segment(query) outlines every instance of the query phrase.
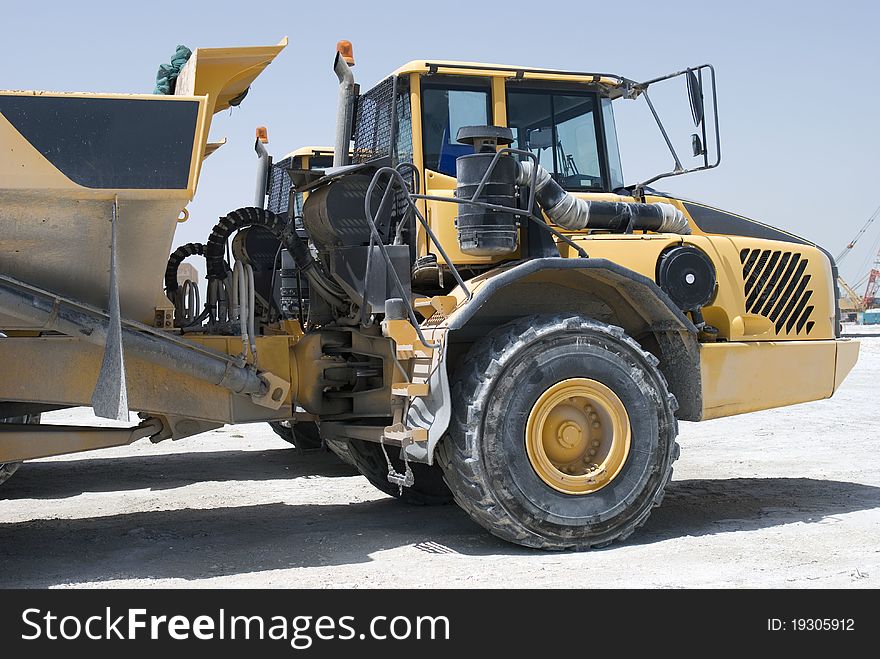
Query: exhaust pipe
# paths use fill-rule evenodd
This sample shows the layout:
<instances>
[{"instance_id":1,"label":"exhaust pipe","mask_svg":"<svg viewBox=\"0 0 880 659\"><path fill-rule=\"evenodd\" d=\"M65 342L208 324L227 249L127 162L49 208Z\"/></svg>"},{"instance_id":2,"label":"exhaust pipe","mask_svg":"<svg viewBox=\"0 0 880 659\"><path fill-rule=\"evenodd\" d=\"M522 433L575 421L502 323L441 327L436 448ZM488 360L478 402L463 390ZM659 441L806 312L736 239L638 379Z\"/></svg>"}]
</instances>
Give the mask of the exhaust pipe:
<instances>
[{"instance_id":1,"label":"exhaust pipe","mask_svg":"<svg viewBox=\"0 0 880 659\"><path fill-rule=\"evenodd\" d=\"M661 202L647 203L592 201L577 197L564 190L551 176L545 168L530 161L518 162L517 185L530 185L533 169L535 173L535 193L537 202L552 221L565 229L574 230L590 229L625 230L628 226L634 229L665 233L691 234L690 226L683 213L671 204Z\"/></svg>"},{"instance_id":2,"label":"exhaust pipe","mask_svg":"<svg viewBox=\"0 0 880 659\"><path fill-rule=\"evenodd\" d=\"M256 129L255 149L258 159L258 164L256 186L254 202L254 207L264 209L265 203L268 186L269 170L272 163L272 159L264 145L268 142L267 129L261 126Z\"/></svg>"},{"instance_id":3,"label":"exhaust pipe","mask_svg":"<svg viewBox=\"0 0 880 659\"><path fill-rule=\"evenodd\" d=\"M354 64L351 42L343 40L337 43L337 51L334 63L334 70L339 81L339 85L337 109L335 146L333 160L333 167L339 167L350 164L349 150L356 89L354 77L351 68Z\"/></svg>"}]
</instances>

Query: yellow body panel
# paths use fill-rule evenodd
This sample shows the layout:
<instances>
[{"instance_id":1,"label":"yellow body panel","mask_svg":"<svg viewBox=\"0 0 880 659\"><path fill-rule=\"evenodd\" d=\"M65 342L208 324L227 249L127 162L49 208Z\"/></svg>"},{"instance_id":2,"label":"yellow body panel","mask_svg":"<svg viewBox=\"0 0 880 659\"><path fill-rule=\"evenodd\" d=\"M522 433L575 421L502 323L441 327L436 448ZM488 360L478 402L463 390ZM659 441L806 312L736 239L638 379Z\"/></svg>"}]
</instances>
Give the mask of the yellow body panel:
<instances>
[{"instance_id":1,"label":"yellow body panel","mask_svg":"<svg viewBox=\"0 0 880 659\"><path fill-rule=\"evenodd\" d=\"M820 340L834 338L835 306L831 268L827 259L819 249L811 246L776 241L735 236L658 234L631 235L609 234L570 235L591 257L608 259L656 281L657 261L662 251L675 244L693 245L708 255L715 265L718 283L715 297L702 311L707 322L719 329L719 337L731 341L761 341L800 338ZM766 316L747 311L746 279L743 275L742 250L758 250L784 254L797 254L807 263L802 277L810 277L804 289L812 291L808 302L813 308L809 318L815 323L807 333L805 324L799 333L794 325L790 331L784 326L777 332L773 321ZM787 287L780 273L779 283L767 292L767 302L778 287L780 302ZM570 257L577 256L569 245L559 244L563 255ZM780 264L771 267L768 259L768 279ZM796 282L791 292L797 289Z\"/></svg>"},{"instance_id":2,"label":"yellow body panel","mask_svg":"<svg viewBox=\"0 0 880 659\"><path fill-rule=\"evenodd\" d=\"M835 367L834 390L836 391L857 362L860 346L860 342L853 340L837 340L837 355Z\"/></svg>"},{"instance_id":3,"label":"yellow body panel","mask_svg":"<svg viewBox=\"0 0 880 659\"><path fill-rule=\"evenodd\" d=\"M460 250L455 222L458 211L458 204L454 203L428 200L426 204L426 220L443 248L454 264L464 264L468 265L483 264L490 264L503 260L516 259L520 257L520 249L505 257L493 256L484 256L465 254ZM438 172L427 170L425 177L426 194L443 197L454 197L456 179ZM427 237L425 237L425 252L420 252L419 257L429 252L436 254L442 265L442 258L437 249L427 245Z\"/></svg>"},{"instance_id":4,"label":"yellow body panel","mask_svg":"<svg viewBox=\"0 0 880 659\"><path fill-rule=\"evenodd\" d=\"M207 142L212 115L230 107L230 102L245 92L259 75L287 45L288 41L286 37L274 46L239 47L223 48L197 48L181 70L176 82L174 96L182 97L201 96L207 99L208 110L201 134L201 143ZM196 161L198 174L204 158L200 156ZM194 191L196 181L192 181Z\"/></svg>"},{"instance_id":5,"label":"yellow body panel","mask_svg":"<svg viewBox=\"0 0 880 659\"><path fill-rule=\"evenodd\" d=\"M239 47L219 48L197 48L181 71L176 83L175 96L207 96L210 100L210 112L214 114L230 107L230 101L242 94L259 75L288 44L286 37L274 46Z\"/></svg>"},{"instance_id":6,"label":"yellow body panel","mask_svg":"<svg viewBox=\"0 0 880 659\"><path fill-rule=\"evenodd\" d=\"M260 336L256 337L258 365L261 370L267 370L288 382L292 385L284 400L284 404L290 404L296 392L297 379L296 374L296 362L291 348L298 342L299 336L277 335L279 336ZM187 340L225 354L238 355L242 353L242 341L240 336L211 336L187 335Z\"/></svg>"},{"instance_id":7,"label":"yellow body panel","mask_svg":"<svg viewBox=\"0 0 880 659\"><path fill-rule=\"evenodd\" d=\"M73 337L55 336L49 337L18 338L0 341L0 359L4 365L3 375L0 379L0 400L90 407L104 352L102 347L80 341ZM236 423L288 418L289 414L284 407L276 410L255 404L250 397L235 395L228 390L190 375L166 368L131 354L125 354L129 408L141 412L182 417L220 423ZM266 361L282 377L291 366L282 366L271 356L277 352L276 346L265 345ZM232 341L230 354L239 354L241 347L240 337L236 347ZM264 345L260 336L258 352Z\"/></svg>"},{"instance_id":8,"label":"yellow body panel","mask_svg":"<svg viewBox=\"0 0 880 659\"><path fill-rule=\"evenodd\" d=\"M823 340L819 341L754 342L709 343L701 346L701 379L703 395L703 420L790 405L830 397L854 364L857 356L859 344L855 341Z\"/></svg>"},{"instance_id":9,"label":"yellow body panel","mask_svg":"<svg viewBox=\"0 0 880 659\"><path fill-rule=\"evenodd\" d=\"M418 171L423 173L424 189L428 189L427 173L424 168L423 143L422 138L422 121L420 79L419 73L412 73L409 77L410 99L412 126L413 165ZM416 236L417 254L420 258L428 252L427 245L427 235L419 222L416 228ZM427 201L418 199L417 206L423 216L427 217Z\"/></svg>"}]
</instances>

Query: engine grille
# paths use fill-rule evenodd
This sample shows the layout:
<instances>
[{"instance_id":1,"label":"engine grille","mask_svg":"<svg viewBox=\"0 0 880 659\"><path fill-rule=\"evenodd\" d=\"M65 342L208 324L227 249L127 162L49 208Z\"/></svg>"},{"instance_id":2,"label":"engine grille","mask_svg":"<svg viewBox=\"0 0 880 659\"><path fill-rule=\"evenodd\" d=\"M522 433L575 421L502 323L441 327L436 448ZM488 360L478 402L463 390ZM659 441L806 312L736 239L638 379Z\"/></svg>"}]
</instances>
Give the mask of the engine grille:
<instances>
[{"instance_id":1,"label":"engine grille","mask_svg":"<svg viewBox=\"0 0 880 659\"><path fill-rule=\"evenodd\" d=\"M768 318L774 323L777 334L809 335L815 324L811 318L814 306L808 304L814 292L809 286L811 275L805 273L809 261L802 254L787 251L743 249L740 254L742 263L745 300L745 308L748 313L761 315Z\"/></svg>"},{"instance_id":2,"label":"engine grille","mask_svg":"<svg viewBox=\"0 0 880 659\"><path fill-rule=\"evenodd\" d=\"M291 158L287 158L273 164L269 171L268 194L268 198L267 209L278 215L286 215L288 211L290 196L290 190L292 183L287 171L291 166Z\"/></svg>"},{"instance_id":3,"label":"engine grille","mask_svg":"<svg viewBox=\"0 0 880 659\"><path fill-rule=\"evenodd\" d=\"M377 158L390 156L393 164L412 161L412 134L410 100L406 78L392 76L384 80L371 89L358 97L354 134L354 148L352 162L363 163Z\"/></svg>"}]
</instances>

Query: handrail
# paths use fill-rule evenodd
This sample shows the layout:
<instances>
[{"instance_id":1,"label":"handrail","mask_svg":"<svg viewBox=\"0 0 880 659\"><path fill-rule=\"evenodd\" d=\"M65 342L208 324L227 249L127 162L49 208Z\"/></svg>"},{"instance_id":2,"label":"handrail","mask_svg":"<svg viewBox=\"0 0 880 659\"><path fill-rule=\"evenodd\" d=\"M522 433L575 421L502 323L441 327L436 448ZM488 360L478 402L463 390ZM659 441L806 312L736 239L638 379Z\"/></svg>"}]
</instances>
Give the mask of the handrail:
<instances>
[{"instance_id":1,"label":"handrail","mask_svg":"<svg viewBox=\"0 0 880 659\"><path fill-rule=\"evenodd\" d=\"M410 321L417 333L420 342L427 348L436 349L440 347L440 343L432 343L427 340L415 315L415 311L403 285L393 265L377 228L371 205L372 196L381 178L387 175L388 179L388 184L383 194L378 210L380 214L387 209L388 202L392 198L390 194L393 190L396 184L404 191L408 205L415 213L436 243L436 238L433 234L412 200L401 173L392 167L382 167L377 170L368 187L365 198L365 215L368 221L371 233L364 284L362 317L365 313L363 309L366 305L372 252L374 245L378 247L395 286L405 304ZM470 299L472 295L438 242L438 248L451 268L455 278L465 291Z\"/></svg>"},{"instance_id":2,"label":"handrail","mask_svg":"<svg viewBox=\"0 0 880 659\"><path fill-rule=\"evenodd\" d=\"M475 205L488 210L510 213L518 217L525 217L570 246L583 258L588 258L587 252L575 242L549 225L532 211L535 207L537 166L531 169L529 184L530 192L527 210L479 201L478 198L487 184L492 173L504 155L515 154L532 160L538 166L536 155L528 151L506 147L498 150L471 197L467 199L420 194L410 192L400 170L392 167L381 167L375 172L367 189L364 204L365 213L370 229L370 236L365 273L363 295L364 303L361 308L361 322L366 323L367 297L372 264L373 247L378 247L395 288L404 301L408 315L421 343L428 348L436 349L441 345L427 342L405 289L394 268L376 224L376 217L382 217L386 213L394 191L398 188L403 191L407 206L414 213L441 255L457 283L466 294L466 300L470 301L473 296L451 259L419 210L414 200L420 199L450 203ZM375 217L371 202L376 188L385 176L389 180L382 196ZM411 171L418 177L416 169L410 166ZM419 189L417 180L415 190Z\"/></svg>"},{"instance_id":3,"label":"handrail","mask_svg":"<svg viewBox=\"0 0 880 659\"><path fill-rule=\"evenodd\" d=\"M422 199L442 202L474 205L491 210L510 213L518 217L525 217L570 246L583 258L588 258L587 252L568 237L556 230L531 211L535 208L537 168L538 164L537 157L530 151L506 147L497 151L491 162L470 199L462 199L454 197L445 197L415 194L409 195L413 199ZM530 194L526 212L522 209L484 202L477 200L501 158L504 154L516 154L532 160L535 165L531 170L529 178Z\"/></svg>"}]
</instances>

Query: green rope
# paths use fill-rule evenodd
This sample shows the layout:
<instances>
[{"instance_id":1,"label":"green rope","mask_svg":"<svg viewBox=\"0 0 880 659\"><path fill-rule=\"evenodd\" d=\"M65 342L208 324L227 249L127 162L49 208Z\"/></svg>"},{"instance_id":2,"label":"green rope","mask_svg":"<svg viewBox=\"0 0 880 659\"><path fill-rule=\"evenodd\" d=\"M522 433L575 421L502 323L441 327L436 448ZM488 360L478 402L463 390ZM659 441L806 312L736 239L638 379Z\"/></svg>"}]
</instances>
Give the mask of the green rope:
<instances>
[{"instance_id":1,"label":"green rope","mask_svg":"<svg viewBox=\"0 0 880 659\"><path fill-rule=\"evenodd\" d=\"M171 59L170 64L161 64L156 76L156 85L153 94L169 95L174 93L176 82L180 72L183 67L189 59L192 53L190 49L182 45L178 45L174 55Z\"/></svg>"}]
</instances>

